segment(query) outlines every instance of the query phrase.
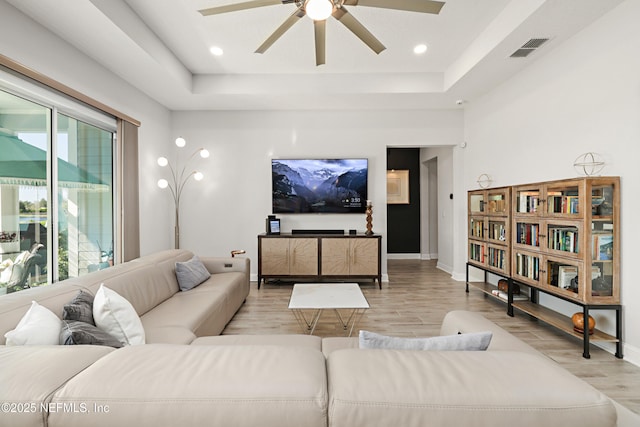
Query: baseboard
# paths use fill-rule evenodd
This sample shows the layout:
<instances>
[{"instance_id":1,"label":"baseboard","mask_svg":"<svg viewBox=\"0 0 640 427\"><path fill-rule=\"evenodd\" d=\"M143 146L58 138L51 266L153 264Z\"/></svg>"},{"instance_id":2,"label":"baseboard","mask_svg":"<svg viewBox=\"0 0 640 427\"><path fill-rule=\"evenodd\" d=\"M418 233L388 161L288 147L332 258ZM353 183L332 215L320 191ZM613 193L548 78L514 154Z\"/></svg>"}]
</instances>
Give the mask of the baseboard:
<instances>
[{"instance_id":1,"label":"baseboard","mask_svg":"<svg viewBox=\"0 0 640 427\"><path fill-rule=\"evenodd\" d=\"M466 281L466 274L462 273L453 273L451 277L452 277L453 280L458 281Z\"/></svg>"},{"instance_id":2,"label":"baseboard","mask_svg":"<svg viewBox=\"0 0 640 427\"><path fill-rule=\"evenodd\" d=\"M640 367L640 349L632 345L623 343L623 359L628 362L635 365Z\"/></svg>"},{"instance_id":3,"label":"baseboard","mask_svg":"<svg viewBox=\"0 0 640 427\"><path fill-rule=\"evenodd\" d=\"M453 270L453 269L451 266L438 262L436 266L436 268L437 268L450 274L452 274Z\"/></svg>"},{"instance_id":4,"label":"baseboard","mask_svg":"<svg viewBox=\"0 0 640 427\"><path fill-rule=\"evenodd\" d=\"M421 259L424 260L433 260L438 259L438 254L436 253L432 253L434 254L421 254Z\"/></svg>"},{"instance_id":5,"label":"baseboard","mask_svg":"<svg viewBox=\"0 0 640 427\"><path fill-rule=\"evenodd\" d=\"M387 253L387 259L399 260L402 259L415 259L419 260L421 259L421 255L417 253L407 253L403 254L399 253Z\"/></svg>"}]
</instances>

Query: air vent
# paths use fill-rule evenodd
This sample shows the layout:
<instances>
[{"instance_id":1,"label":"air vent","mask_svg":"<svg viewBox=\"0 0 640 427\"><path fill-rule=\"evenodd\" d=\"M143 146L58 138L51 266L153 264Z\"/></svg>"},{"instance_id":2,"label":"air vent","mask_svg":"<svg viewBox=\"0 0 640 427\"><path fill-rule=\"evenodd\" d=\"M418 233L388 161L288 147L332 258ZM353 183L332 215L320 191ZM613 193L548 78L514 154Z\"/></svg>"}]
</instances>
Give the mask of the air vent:
<instances>
[{"instance_id":1,"label":"air vent","mask_svg":"<svg viewBox=\"0 0 640 427\"><path fill-rule=\"evenodd\" d=\"M532 53L541 46L549 40L549 38L532 38L526 42L518 49L509 56L515 58L521 58L526 57Z\"/></svg>"}]
</instances>

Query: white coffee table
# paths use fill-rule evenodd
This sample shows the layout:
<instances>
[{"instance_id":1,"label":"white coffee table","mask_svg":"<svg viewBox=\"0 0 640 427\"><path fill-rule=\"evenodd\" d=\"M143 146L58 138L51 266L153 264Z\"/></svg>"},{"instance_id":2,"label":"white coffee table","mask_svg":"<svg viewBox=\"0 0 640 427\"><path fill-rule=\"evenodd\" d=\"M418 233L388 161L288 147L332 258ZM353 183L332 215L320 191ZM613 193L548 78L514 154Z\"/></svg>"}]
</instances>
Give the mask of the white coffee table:
<instances>
[{"instance_id":1,"label":"white coffee table","mask_svg":"<svg viewBox=\"0 0 640 427\"><path fill-rule=\"evenodd\" d=\"M288 308L292 310L298 322L303 330L312 335L324 310L333 310L344 331L349 330L349 336L351 336L356 325L369 307L368 303L357 283L299 283L294 285ZM350 310L350 313L346 319L340 314L339 310ZM305 315L305 310L314 312L308 321Z\"/></svg>"}]
</instances>

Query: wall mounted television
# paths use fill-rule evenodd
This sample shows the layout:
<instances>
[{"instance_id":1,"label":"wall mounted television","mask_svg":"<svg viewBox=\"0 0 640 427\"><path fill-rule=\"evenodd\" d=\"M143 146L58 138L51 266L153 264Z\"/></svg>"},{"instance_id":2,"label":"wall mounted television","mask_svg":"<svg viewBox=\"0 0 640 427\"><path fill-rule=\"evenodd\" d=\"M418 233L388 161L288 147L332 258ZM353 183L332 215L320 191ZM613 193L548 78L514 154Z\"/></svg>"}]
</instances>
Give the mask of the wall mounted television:
<instances>
[{"instance_id":1,"label":"wall mounted television","mask_svg":"<svg viewBox=\"0 0 640 427\"><path fill-rule=\"evenodd\" d=\"M368 172L368 159L272 159L272 210L273 214L298 213L364 213L366 209Z\"/></svg>"}]
</instances>

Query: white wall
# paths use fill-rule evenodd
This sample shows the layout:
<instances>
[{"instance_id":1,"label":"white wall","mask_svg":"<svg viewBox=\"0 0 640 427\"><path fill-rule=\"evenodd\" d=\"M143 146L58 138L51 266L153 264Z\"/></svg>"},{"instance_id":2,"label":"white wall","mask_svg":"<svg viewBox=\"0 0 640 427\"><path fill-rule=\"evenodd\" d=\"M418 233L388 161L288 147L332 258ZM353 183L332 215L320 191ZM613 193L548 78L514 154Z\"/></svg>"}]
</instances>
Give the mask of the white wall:
<instances>
[{"instance_id":1,"label":"white wall","mask_svg":"<svg viewBox=\"0 0 640 427\"><path fill-rule=\"evenodd\" d=\"M0 1L0 53L18 62L89 96L138 120L142 123L139 130L140 172L141 252L145 254L172 247L171 237L157 232L169 228L173 221L170 210L165 200L157 197L156 177L144 173L157 165L152 154L156 145L173 139L170 127L169 111L108 70L104 68L5 2Z\"/></svg>"},{"instance_id":2,"label":"white wall","mask_svg":"<svg viewBox=\"0 0 640 427\"><path fill-rule=\"evenodd\" d=\"M640 239L640 224L636 219L640 210L640 54L640 27L636 19L640 16L640 2L629 0L590 26L478 101L468 104L465 113L465 136L468 146L463 150L464 182L466 189L477 188L476 178L484 172L494 178L493 186L498 186L566 178L577 176L572 164L581 153L594 152L601 154L607 163L603 175L620 175L622 192L621 287L624 319L625 358L640 365L640 290L634 265ZM612 332L613 316L594 315L600 326ZM555 307L570 314L577 306L568 305ZM461 218L457 226L465 230L465 222ZM545 300L555 305L557 300Z\"/></svg>"},{"instance_id":3,"label":"white wall","mask_svg":"<svg viewBox=\"0 0 640 427\"><path fill-rule=\"evenodd\" d=\"M435 211L429 207L429 224L421 224L424 226L429 226L433 223L437 224L437 230L434 230L429 233L429 241L432 242L434 238L438 240L436 245L429 243L429 247L437 247L438 268L450 273L452 273L454 269L453 208L453 200L450 199L450 194L453 194L453 171L454 167L453 160L453 147L434 147L421 150L421 164L427 163L436 162L437 177L435 190L437 193L436 207ZM433 192L433 184L430 180L427 184L430 191ZM431 171L429 171L429 177L431 177ZM429 201L434 200L430 196Z\"/></svg>"},{"instance_id":4,"label":"white wall","mask_svg":"<svg viewBox=\"0 0 640 427\"><path fill-rule=\"evenodd\" d=\"M373 205L373 231L383 235L383 274L386 274L386 147L391 146L415 146L454 145L462 140L462 112L453 111L356 112L173 112L172 126L176 135L181 134L192 148L186 154L201 146L206 148L213 154L209 160L197 162L203 167L206 177L202 182L190 182L183 194L183 209L181 215L182 246L204 255L222 255L234 248L244 248L251 259L254 279L257 273L257 235L265 231L265 218L271 211L271 158L304 158L365 157L369 159L369 197ZM283 231L304 228L356 229L362 233L366 226L364 215L312 215L280 215ZM161 155L160 148L154 147L155 156Z\"/></svg>"}]
</instances>

